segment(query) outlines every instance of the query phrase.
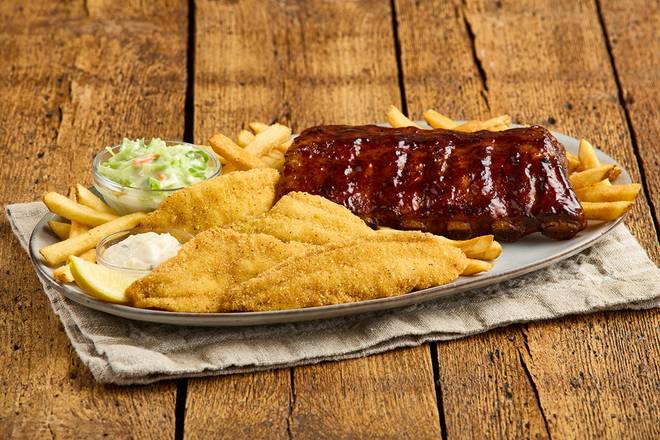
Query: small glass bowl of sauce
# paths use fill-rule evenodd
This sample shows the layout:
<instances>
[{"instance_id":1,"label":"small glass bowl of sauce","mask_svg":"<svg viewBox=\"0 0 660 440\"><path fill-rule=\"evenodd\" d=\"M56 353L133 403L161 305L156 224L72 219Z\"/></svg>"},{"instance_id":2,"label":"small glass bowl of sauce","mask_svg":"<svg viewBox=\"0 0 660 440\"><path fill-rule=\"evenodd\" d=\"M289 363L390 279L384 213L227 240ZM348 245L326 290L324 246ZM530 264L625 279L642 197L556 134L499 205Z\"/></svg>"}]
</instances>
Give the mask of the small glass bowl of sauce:
<instances>
[{"instance_id":1,"label":"small glass bowl of sauce","mask_svg":"<svg viewBox=\"0 0 660 440\"><path fill-rule=\"evenodd\" d=\"M175 256L183 244L194 237L188 232L176 229L157 229L136 228L129 230L121 231L110 235L101 240L96 248L96 256L98 264L139 277L145 276L163 262Z\"/></svg>"}]
</instances>

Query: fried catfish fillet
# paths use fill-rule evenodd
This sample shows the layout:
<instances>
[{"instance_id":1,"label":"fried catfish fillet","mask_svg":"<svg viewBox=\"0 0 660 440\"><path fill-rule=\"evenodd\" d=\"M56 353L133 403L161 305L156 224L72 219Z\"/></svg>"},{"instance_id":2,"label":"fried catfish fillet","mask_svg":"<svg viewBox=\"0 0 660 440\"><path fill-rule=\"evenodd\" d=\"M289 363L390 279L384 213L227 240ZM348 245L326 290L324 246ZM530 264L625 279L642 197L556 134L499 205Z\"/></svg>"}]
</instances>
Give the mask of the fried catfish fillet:
<instances>
[{"instance_id":1,"label":"fried catfish fillet","mask_svg":"<svg viewBox=\"0 0 660 440\"><path fill-rule=\"evenodd\" d=\"M327 245L320 249L289 258L283 262L242 283L231 288L220 307L227 311L268 311L346 303L399 295L415 290L449 283L456 279L466 267L468 260L460 249L442 243L429 234L411 232L406 234L374 235L369 238Z\"/></svg>"},{"instance_id":2,"label":"fried catfish fillet","mask_svg":"<svg viewBox=\"0 0 660 440\"><path fill-rule=\"evenodd\" d=\"M263 233L274 236L283 241L295 241L320 245L350 239L363 238L375 233L363 221L344 207L322 197L299 192L291 192L283 197L265 214L235 223L229 226L233 230L246 233Z\"/></svg>"},{"instance_id":3,"label":"fried catfish fillet","mask_svg":"<svg viewBox=\"0 0 660 440\"><path fill-rule=\"evenodd\" d=\"M144 308L154 308L178 312L217 312L225 301L224 296L230 287L255 276L290 257L300 255L318 247L295 242L285 243L271 236L263 234L244 234L218 227L200 233L184 245L176 256L166 261L148 275L135 281L127 290L127 296L134 306Z\"/></svg>"},{"instance_id":4,"label":"fried catfish fillet","mask_svg":"<svg viewBox=\"0 0 660 440\"><path fill-rule=\"evenodd\" d=\"M387 236L396 234L400 235L417 234L417 231L407 231L388 229L373 230L362 220L346 208L323 197L299 192L291 192L280 199L269 212L257 217L253 217L229 226L233 230L246 233L264 233L278 238L283 241L295 241L320 245L370 237L377 235ZM478 257L486 251L493 242L493 235L479 237L463 241L455 241L427 233L428 236L449 245L462 249L468 257Z\"/></svg>"},{"instance_id":5,"label":"fried catfish fillet","mask_svg":"<svg viewBox=\"0 0 660 440\"><path fill-rule=\"evenodd\" d=\"M216 226L221 226L262 214L269 210L274 202L275 186L280 175L273 169L255 169L248 171L236 172L214 178L177 191L163 201L160 207L145 218L140 226L150 228L173 228L182 229L190 233L195 234Z\"/></svg>"}]
</instances>

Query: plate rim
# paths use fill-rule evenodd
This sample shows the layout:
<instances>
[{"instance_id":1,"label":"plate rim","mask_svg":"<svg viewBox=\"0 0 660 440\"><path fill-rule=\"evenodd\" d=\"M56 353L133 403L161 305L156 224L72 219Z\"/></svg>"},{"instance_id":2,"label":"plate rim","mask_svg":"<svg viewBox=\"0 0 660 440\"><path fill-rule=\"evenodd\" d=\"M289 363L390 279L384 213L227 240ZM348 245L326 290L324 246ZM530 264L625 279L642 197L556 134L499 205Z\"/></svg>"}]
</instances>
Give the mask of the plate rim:
<instances>
[{"instance_id":1,"label":"plate rim","mask_svg":"<svg viewBox=\"0 0 660 440\"><path fill-rule=\"evenodd\" d=\"M30 258L39 276L68 299L83 306L109 314L133 320L184 326L233 327L291 323L334 318L374 312L382 312L419 304L512 279L547 267L572 256L594 245L625 220L626 214L613 221L601 224L604 228L599 231L597 235L577 246L571 247L539 261L532 261L526 264L492 276L476 277L470 281L455 286L455 282L439 286L435 286L405 294L356 302L301 308L259 312L206 313L178 312L138 308L126 305L105 302L56 282L46 269L46 265L36 248L36 235L44 230L48 220L58 217L48 211L35 226L30 236L28 249ZM629 173L613 158L600 150L596 149L598 154L622 168L621 178L625 181L631 181ZM551 130L552 135L570 139L573 142L579 142L579 139Z\"/></svg>"}]
</instances>

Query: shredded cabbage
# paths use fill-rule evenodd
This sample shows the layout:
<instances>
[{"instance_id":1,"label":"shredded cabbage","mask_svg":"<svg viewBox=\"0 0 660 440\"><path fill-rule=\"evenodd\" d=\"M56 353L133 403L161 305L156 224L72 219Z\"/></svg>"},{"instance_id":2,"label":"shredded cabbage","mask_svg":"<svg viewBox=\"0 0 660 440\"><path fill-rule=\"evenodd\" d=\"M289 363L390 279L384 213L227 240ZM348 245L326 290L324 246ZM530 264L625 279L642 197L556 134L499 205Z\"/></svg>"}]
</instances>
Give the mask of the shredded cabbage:
<instances>
[{"instance_id":1,"label":"shredded cabbage","mask_svg":"<svg viewBox=\"0 0 660 440\"><path fill-rule=\"evenodd\" d=\"M109 159L99 165L98 170L99 174L121 185L134 188L155 190L176 189L192 185L211 177L215 170L207 152L201 149L182 144L169 146L163 140L156 138L152 139L147 143L142 139L131 140L124 138L118 150L107 148L111 155Z\"/></svg>"}]
</instances>

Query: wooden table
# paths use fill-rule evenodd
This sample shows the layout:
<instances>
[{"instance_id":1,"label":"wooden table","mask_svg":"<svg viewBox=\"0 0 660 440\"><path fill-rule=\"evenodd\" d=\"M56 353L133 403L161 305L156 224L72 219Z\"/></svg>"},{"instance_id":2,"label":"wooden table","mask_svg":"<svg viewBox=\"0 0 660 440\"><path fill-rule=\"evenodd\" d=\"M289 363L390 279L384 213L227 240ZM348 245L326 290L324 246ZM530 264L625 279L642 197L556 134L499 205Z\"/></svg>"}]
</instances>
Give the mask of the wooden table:
<instances>
[{"instance_id":1,"label":"wooden table","mask_svg":"<svg viewBox=\"0 0 660 440\"><path fill-rule=\"evenodd\" d=\"M298 129L321 123L364 123L383 120L387 105L394 103L417 118L429 106L461 119L508 113L518 122L535 123L588 139L621 162L643 186L643 193L626 223L656 262L660 261L657 209L660 205L659 150L660 16L657 4L640 0L550 1L479 0L263 1L162 0L10 1L1 2L2 33L0 77L1 203L33 200L49 188L63 191L74 181L90 182L90 156L102 146L129 135L204 142L215 131L235 133L250 120L282 121ZM430 344L361 359L244 375L167 382L141 387L99 386L76 357L27 260L3 218L1 231L0 344L0 438L100 438L400 438L659 438L660 350L659 311L604 313L515 326L448 343Z\"/></svg>"}]
</instances>

